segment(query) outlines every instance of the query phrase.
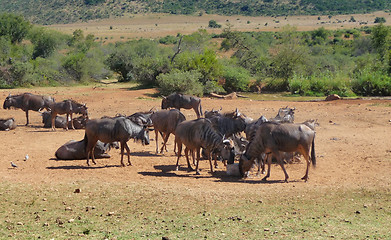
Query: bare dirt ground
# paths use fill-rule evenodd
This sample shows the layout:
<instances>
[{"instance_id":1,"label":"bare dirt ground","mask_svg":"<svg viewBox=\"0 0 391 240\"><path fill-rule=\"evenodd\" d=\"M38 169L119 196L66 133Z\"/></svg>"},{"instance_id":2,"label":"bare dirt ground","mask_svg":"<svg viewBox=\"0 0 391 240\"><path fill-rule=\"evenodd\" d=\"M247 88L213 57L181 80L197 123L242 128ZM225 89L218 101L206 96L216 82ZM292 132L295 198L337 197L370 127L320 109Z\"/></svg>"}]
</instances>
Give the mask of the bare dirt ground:
<instances>
[{"instance_id":1,"label":"bare dirt ground","mask_svg":"<svg viewBox=\"0 0 391 240\"><path fill-rule=\"evenodd\" d=\"M288 25L295 28L300 31L309 31L323 27L327 29L348 29L359 28L363 26L371 26L375 25L374 21L376 17L383 17L386 21L385 25L391 24L391 17L390 13L382 12L375 12L368 14L339 15L330 17L328 16L293 16L269 17L227 16L213 15L191 16L160 14L134 15L125 17L92 21L80 23L51 25L46 27L48 27L67 34L72 34L75 30L80 29L86 34L92 34L100 39L105 43L120 41L125 41L136 38L150 38L163 37L169 35L175 36L179 33L184 34L190 34L195 32L199 29L205 29L211 33L221 33L223 29L228 27L233 30L238 31L281 31L284 27ZM209 28L208 24L210 20L214 20L223 27L220 28ZM351 21L352 16L355 21Z\"/></svg>"},{"instance_id":2,"label":"bare dirt ground","mask_svg":"<svg viewBox=\"0 0 391 240\"><path fill-rule=\"evenodd\" d=\"M279 108L287 106L296 108L295 121L299 122L309 119L318 119L316 142L317 167L310 170L309 182L305 183L300 180L305 171L305 165L301 163L287 165L287 171L290 176L291 183L283 183L284 176L280 166L272 166L270 182L266 185L257 178L245 180L248 184L243 187L243 180L226 176L223 165L212 175L209 171L209 165L207 161L200 162L201 175L197 176L192 172L186 172L185 158L180 158L181 167L179 171L174 171L176 160L173 150L173 137L171 137L168 147L169 153L155 155L155 140L147 147L129 140L133 166L120 167L120 151L115 149L110 151L111 159L98 159L97 164L88 168L85 160L61 161L55 159L54 154L59 147L71 139L80 140L84 135L84 130L68 130L58 129L54 132L49 129L42 128L41 117L37 112L30 112L31 125L26 127L24 111L0 109L0 118L14 117L18 124L17 129L0 133L0 177L1 181L31 184L42 184L71 183L77 181L110 182L128 184L133 183L150 184L160 188L175 188L198 192L215 192L237 194L243 192L274 190L278 192L287 191L293 192L312 190L375 188L390 188L391 156L390 136L391 100L341 100L329 102L252 101L248 99L227 100L202 98L203 111L222 107L225 112L237 108L243 113L255 119L262 115L274 118ZM104 115L112 116L118 113L131 114L137 111L147 111L153 107L160 108L160 99L151 97L154 89L138 90L130 90L126 88L112 88L104 86L90 87L25 89L11 90L12 95L28 91L33 93L52 95L59 101L70 98L87 104L91 118L98 118ZM195 113L190 110L182 110L188 119L195 119ZM1 89L0 98L4 100L10 91ZM20 167L13 169L10 164L11 160ZM27 153L31 157L26 161L22 160ZM151 131L150 138L156 139Z\"/></svg>"}]
</instances>

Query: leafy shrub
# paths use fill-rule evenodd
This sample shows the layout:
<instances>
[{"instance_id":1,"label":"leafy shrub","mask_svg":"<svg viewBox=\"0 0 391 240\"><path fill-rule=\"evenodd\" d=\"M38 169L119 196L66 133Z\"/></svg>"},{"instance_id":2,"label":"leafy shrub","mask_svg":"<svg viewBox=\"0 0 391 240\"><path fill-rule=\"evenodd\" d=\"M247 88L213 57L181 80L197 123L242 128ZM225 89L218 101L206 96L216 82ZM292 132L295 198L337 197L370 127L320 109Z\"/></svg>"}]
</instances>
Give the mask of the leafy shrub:
<instances>
[{"instance_id":1,"label":"leafy shrub","mask_svg":"<svg viewBox=\"0 0 391 240\"><path fill-rule=\"evenodd\" d=\"M214 20L210 20L208 26L208 27L213 28L221 28L221 24L219 24Z\"/></svg>"},{"instance_id":2,"label":"leafy shrub","mask_svg":"<svg viewBox=\"0 0 391 240\"><path fill-rule=\"evenodd\" d=\"M341 96L350 96L354 95L350 89L350 79L345 76L346 75L340 74L321 74L317 75L312 75L308 77L299 76L295 75L292 79L289 80L289 86L291 94L297 94L309 96L326 96L330 94L337 94Z\"/></svg>"},{"instance_id":3,"label":"leafy shrub","mask_svg":"<svg viewBox=\"0 0 391 240\"><path fill-rule=\"evenodd\" d=\"M227 92L240 91L246 91L248 90L248 86L250 82L250 75L247 70L241 67L227 66L226 68L225 66L223 73L223 77L225 81L223 85L223 87Z\"/></svg>"},{"instance_id":4,"label":"leafy shrub","mask_svg":"<svg viewBox=\"0 0 391 240\"><path fill-rule=\"evenodd\" d=\"M186 94L201 96L203 95L203 87L199 80L202 76L202 74L196 70L186 71L182 71L175 69L168 73L164 74L160 74L157 78L160 93L164 95L168 95L174 92L178 92Z\"/></svg>"},{"instance_id":5,"label":"leafy shrub","mask_svg":"<svg viewBox=\"0 0 391 240\"><path fill-rule=\"evenodd\" d=\"M376 17L374 21L374 23L385 23L386 21L387 20L383 17Z\"/></svg>"},{"instance_id":6,"label":"leafy shrub","mask_svg":"<svg viewBox=\"0 0 391 240\"><path fill-rule=\"evenodd\" d=\"M358 74L352 82L352 90L357 94L365 96L391 96L391 76L387 75L380 71L373 71L365 70Z\"/></svg>"}]
</instances>

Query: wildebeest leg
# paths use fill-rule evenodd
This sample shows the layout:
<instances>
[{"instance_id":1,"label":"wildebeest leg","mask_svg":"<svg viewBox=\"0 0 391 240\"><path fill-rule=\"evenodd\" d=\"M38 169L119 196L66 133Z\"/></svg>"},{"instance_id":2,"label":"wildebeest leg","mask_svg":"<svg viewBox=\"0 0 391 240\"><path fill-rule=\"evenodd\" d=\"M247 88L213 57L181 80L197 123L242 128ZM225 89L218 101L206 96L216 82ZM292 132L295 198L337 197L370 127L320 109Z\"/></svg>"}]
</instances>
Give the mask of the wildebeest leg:
<instances>
[{"instance_id":1,"label":"wildebeest leg","mask_svg":"<svg viewBox=\"0 0 391 240\"><path fill-rule=\"evenodd\" d=\"M178 145L177 161L176 166L176 171L178 171L179 167L179 159L181 155L182 149L182 144L179 140L175 139L175 141Z\"/></svg>"},{"instance_id":2,"label":"wildebeest leg","mask_svg":"<svg viewBox=\"0 0 391 240\"><path fill-rule=\"evenodd\" d=\"M122 167L125 167L124 163L123 163L124 149L125 146L123 146L127 143L125 142L126 143L121 142L121 163Z\"/></svg>"},{"instance_id":3,"label":"wildebeest leg","mask_svg":"<svg viewBox=\"0 0 391 240\"><path fill-rule=\"evenodd\" d=\"M188 167L188 171L193 171L195 170L191 167L189 159L189 151L190 151L186 146L185 150L185 154L187 162Z\"/></svg>"},{"instance_id":4,"label":"wildebeest leg","mask_svg":"<svg viewBox=\"0 0 391 240\"><path fill-rule=\"evenodd\" d=\"M95 143L91 150L91 157L93 164L96 164L95 159L95 150L94 152L96 144Z\"/></svg>"},{"instance_id":5,"label":"wildebeest leg","mask_svg":"<svg viewBox=\"0 0 391 240\"><path fill-rule=\"evenodd\" d=\"M155 127L155 131L154 129L155 133L156 148L156 154L158 154L158 131Z\"/></svg>"},{"instance_id":6,"label":"wildebeest leg","mask_svg":"<svg viewBox=\"0 0 391 240\"><path fill-rule=\"evenodd\" d=\"M86 146L87 160L87 165L90 166L89 161L90 156L92 155L92 161L95 165L96 163L94 159L95 158L94 155L94 150L96 143L96 141L91 140L93 139L88 139L87 148Z\"/></svg>"},{"instance_id":7,"label":"wildebeest leg","mask_svg":"<svg viewBox=\"0 0 391 240\"><path fill-rule=\"evenodd\" d=\"M125 149L127 150L128 158L128 162L129 166L133 166L132 165L130 161L130 150L126 142L125 142L124 146L125 144Z\"/></svg>"},{"instance_id":8,"label":"wildebeest leg","mask_svg":"<svg viewBox=\"0 0 391 240\"><path fill-rule=\"evenodd\" d=\"M285 176L285 180L283 181L288 182L289 177L284 166L284 162L281 156L281 152L277 151L274 154L277 160L277 161L281 167L283 171Z\"/></svg>"},{"instance_id":9,"label":"wildebeest leg","mask_svg":"<svg viewBox=\"0 0 391 240\"><path fill-rule=\"evenodd\" d=\"M28 110L26 110L26 127L29 123L29 121Z\"/></svg>"},{"instance_id":10,"label":"wildebeest leg","mask_svg":"<svg viewBox=\"0 0 391 240\"><path fill-rule=\"evenodd\" d=\"M210 165L211 173L214 173L212 162L211 155L209 152L208 157L208 158Z\"/></svg>"},{"instance_id":11,"label":"wildebeest leg","mask_svg":"<svg viewBox=\"0 0 391 240\"><path fill-rule=\"evenodd\" d=\"M197 154L196 170L196 175L200 175L200 173L198 169L199 165L200 157L200 148L198 148L195 150Z\"/></svg>"},{"instance_id":12,"label":"wildebeest leg","mask_svg":"<svg viewBox=\"0 0 391 240\"><path fill-rule=\"evenodd\" d=\"M164 147L166 150L167 153L167 149L166 144L170 135L170 133L165 133L163 140L163 146L161 147L161 151L160 151L162 154Z\"/></svg>"},{"instance_id":13,"label":"wildebeest leg","mask_svg":"<svg viewBox=\"0 0 391 240\"><path fill-rule=\"evenodd\" d=\"M51 114L52 129L52 131L55 131L55 120L57 113L56 113L52 111Z\"/></svg>"},{"instance_id":14,"label":"wildebeest leg","mask_svg":"<svg viewBox=\"0 0 391 240\"><path fill-rule=\"evenodd\" d=\"M71 111L70 115L71 127L74 131L75 129L72 119L74 118L72 118L73 114ZM69 122L68 114L67 116L67 129L68 127L68 120Z\"/></svg>"},{"instance_id":15,"label":"wildebeest leg","mask_svg":"<svg viewBox=\"0 0 391 240\"><path fill-rule=\"evenodd\" d=\"M197 106L193 107L193 108L197 116L197 119L200 118L200 113L198 107L199 106Z\"/></svg>"},{"instance_id":16,"label":"wildebeest leg","mask_svg":"<svg viewBox=\"0 0 391 240\"><path fill-rule=\"evenodd\" d=\"M272 154L267 154L266 157L267 157L268 167L267 175L261 180L266 181L267 181L267 178L270 177L271 164L272 158Z\"/></svg>"},{"instance_id":17,"label":"wildebeest leg","mask_svg":"<svg viewBox=\"0 0 391 240\"><path fill-rule=\"evenodd\" d=\"M308 151L302 151L301 153L306 161L307 162L307 166L305 175L300 179L305 180L306 183L308 180L308 176L310 164L310 160Z\"/></svg>"}]
</instances>

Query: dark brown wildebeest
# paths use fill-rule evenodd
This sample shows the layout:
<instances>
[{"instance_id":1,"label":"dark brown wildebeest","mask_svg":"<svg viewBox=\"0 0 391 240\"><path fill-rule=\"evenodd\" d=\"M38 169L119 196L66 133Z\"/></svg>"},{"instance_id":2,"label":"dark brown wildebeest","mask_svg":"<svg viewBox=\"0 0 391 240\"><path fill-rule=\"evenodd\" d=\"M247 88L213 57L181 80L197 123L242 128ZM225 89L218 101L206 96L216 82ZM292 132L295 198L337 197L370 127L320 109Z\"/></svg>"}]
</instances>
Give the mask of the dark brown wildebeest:
<instances>
[{"instance_id":1,"label":"dark brown wildebeest","mask_svg":"<svg viewBox=\"0 0 391 240\"><path fill-rule=\"evenodd\" d=\"M44 108L45 108L50 111L50 105L54 103L55 101L53 97L47 96L36 95L29 93L22 93L24 94L15 95L11 95L7 96L4 102L3 107L5 109L10 109L11 107L18 108L22 109L26 114L26 127L29 123L29 118L28 111L30 110L34 111L38 111Z\"/></svg>"},{"instance_id":2,"label":"dark brown wildebeest","mask_svg":"<svg viewBox=\"0 0 391 240\"><path fill-rule=\"evenodd\" d=\"M284 164L281 158L281 152L298 152L303 155L307 163L306 173L302 179L306 181L308 180L309 167L312 161L314 167L316 164L314 140L316 132L305 124L283 123L265 122L260 125L253 140L248 145L245 153L241 157L239 164L239 169L242 176L243 177L245 173L250 170L254 163L256 158L262 159L262 154L264 153L268 154L268 170L267 175L262 179L266 181L270 174L271 156L275 156L285 175L285 182L288 182L289 177L285 169ZM310 155L310 149L311 151L311 158Z\"/></svg>"},{"instance_id":3,"label":"dark brown wildebeest","mask_svg":"<svg viewBox=\"0 0 391 240\"><path fill-rule=\"evenodd\" d=\"M87 165L90 166L89 161L89 157L92 156L92 162L96 164L93 153L96 143L99 140L105 143L115 142L116 141L120 142L121 146L121 166L126 166L123 162L124 148L126 148L128 157L128 162L131 166L130 157L130 150L126 142L132 138L137 140L141 140L143 145L149 145L149 134L148 130L146 126L141 126L124 117L116 117L114 118L105 118L90 120L87 123L85 131L85 138L87 157Z\"/></svg>"},{"instance_id":4,"label":"dark brown wildebeest","mask_svg":"<svg viewBox=\"0 0 391 240\"><path fill-rule=\"evenodd\" d=\"M72 140L66 143L56 150L55 154L56 158L62 160L76 160L87 159L85 139L78 141ZM94 151L94 156L96 159L99 158L110 158L110 156L107 152L113 147L118 149L118 144L117 142L109 143L104 143L100 141L97 141Z\"/></svg>"},{"instance_id":5,"label":"dark brown wildebeest","mask_svg":"<svg viewBox=\"0 0 391 240\"><path fill-rule=\"evenodd\" d=\"M226 160L233 161L235 155L233 146L230 144L231 142L224 139L223 136L214 130L210 121L210 120L203 118L194 120L186 121L179 123L175 131L175 141L178 146L178 152L177 157L176 170L178 170L179 164L179 160L181 156L182 144L186 146L185 150L185 154L189 170L193 170L190 164L188 156L190 150L197 155L196 174L199 175L198 169L200 157L200 149L203 148L206 150L208 160L209 160L211 172L214 172L210 155L213 151L217 150L223 159Z\"/></svg>"},{"instance_id":6,"label":"dark brown wildebeest","mask_svg":"<svg viewBox=\"0 0 391 240\"><path fill-rule=\"evenodd\" d=\"M55 119L58 113L59 114L66 114L66 125L65 129L68 130L68 128L69 120L73 118L72 117L73 113L80 114L86 118L88 121L88 112L87 108L85 104L80 104L73 100L64 100L64 101L56 103L50 104L51 112L52 130L55 130ZM71 128L74 129L73 121L71 121Z\"/></svg>"},{"instance_id":7,"label":"dark brown wildebeest","mask_svg":"<svg viewBox=\"0 0 391 240\"><path fill-rule=\"evenodd\" d=\"M17 126L14 118L8 118L6 119L0 119L0 130L7 131L15 129Z\"/></svg>"},{"instance_id":8,"label":"dark brown wildebeest","mask_svg":"<svg viewBox=\"0 0 391 240\"><path fill-rule=\"evenodd\" d=\"M74 118L68 122L68 128L71 128L73 123L74 128L77 129L84 129L86 124L87 120L85 116L80 116L76 118ZM41 112L42 118L42 123L45 125L42 127L47 128L52 128L51 112L47 111L44 112ZM55 119L55 127L58 128L64 128L65 130L67 122L65 117L61 116L56 116Z\"/></svg>"},{"instance_id":9,"label":"dark brown wildebeest","mask_svg":"<svg viewBox=\"0 0 391 240\"><path fill-rule=\"evenodd\" d=\"M179 110L182 108L187 109L194 109L198 119L202 114L201 99L197 97L188 95L184 95L180 93L174 93L166 97L163 97L162 102L161 108L164 109L171 108L175 108Z\"/></svg>"},{"instance_id":10,"label":"dark brown wildebeest","mask_svg":"<svg viewBox=\"0 0 391 240\"><path fill-rule=\"evenodd\" d=\"M158 139L159 131L162 135L163 141L163 145L161 148L160 153L162 153L164 148L166 147L166 144L171 133L175 135L175 130L178 124L186 120L185 116L178 110L176 109L171 109L169 110L161 110L156 112L151 115L151 118L155 133L156 149L156 153L158 153ZM174 151L175 153L175 148L176 144L174 147Z\"/></svg>"},{"instance_id":11,"label":"dark brown wildebeest","mask_svg":"<svg viewBox=\"0 0 391 240\"><path fill-rule=\"evenodd\" d=\"M238 109L235 110L235 111L222 114L214 114L208 118L212 123L212 125L216 131L225 136L225 137L229 137L239 133L245 130L246 126L246 124L249 120L247 117L240 113Z\"/></svg>"}]
</instances>

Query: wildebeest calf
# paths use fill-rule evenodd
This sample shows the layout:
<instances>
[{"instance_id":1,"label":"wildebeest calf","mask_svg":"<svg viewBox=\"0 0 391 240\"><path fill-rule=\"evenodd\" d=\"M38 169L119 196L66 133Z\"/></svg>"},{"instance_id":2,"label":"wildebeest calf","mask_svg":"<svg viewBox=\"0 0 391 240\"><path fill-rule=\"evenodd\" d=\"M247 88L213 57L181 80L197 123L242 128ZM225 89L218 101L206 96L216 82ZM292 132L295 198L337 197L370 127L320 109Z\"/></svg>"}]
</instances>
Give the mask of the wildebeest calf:
<instances>
[{"instance_id":1,"label":"wildebeest calf","mask_svg":"<svg viewBox=\"0 0 391 240\"><path fill-rule=\"evenodd\" d=\"M124 148L126 148L128 156L128 164L131 165L130 158L130 150L126 142L132 138L137 140L141 140L143 144L149 145L149 136L148 129L144 126L140 126L128 119L124 117L116 117L114 118L106 118L90 120L87 123L85 131L85 135L87 158L87 164L89 167L89 157L92 156L92 162L96 164L93 153L96 143L99 140L105 143L115 142L116 141L120 142L121 146L121 166L126 166L123 162Z\"/></svg>"},{"instance_id":2,"label":"wildebeest calf","mask_svg":"<svg viewBox=\"0 0 391 240\"><path fill-rule=\"evenodd\" d=\"M76 160L85 159L87 158L86 149L86 144L84 139L79 141L72 140L66 143L56 150L55 154L56 158L62 160ZM109 143L104 143L100 141L97 141L94 151L94 157L97 158L110 158L110 156L107 152L113 147L118 149L118 144L117 142Z\"/></svg>"}]
</instances>

